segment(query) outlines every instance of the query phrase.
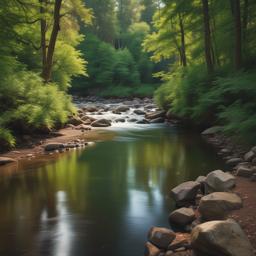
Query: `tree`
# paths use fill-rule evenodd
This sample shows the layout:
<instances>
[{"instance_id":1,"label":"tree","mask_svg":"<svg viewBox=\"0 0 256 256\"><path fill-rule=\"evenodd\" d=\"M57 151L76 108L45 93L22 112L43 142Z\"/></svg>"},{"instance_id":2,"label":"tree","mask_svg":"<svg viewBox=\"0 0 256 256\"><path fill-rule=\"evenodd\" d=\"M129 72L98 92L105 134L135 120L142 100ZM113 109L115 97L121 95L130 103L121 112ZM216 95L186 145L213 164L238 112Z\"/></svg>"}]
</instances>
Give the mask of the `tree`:
<instances>
[{"instance_id":1,"label":"tree","mask_svg":"<svg viewBox=\"0 0 256 256\"><path fill-rule=\"evenodd\" d=\"M242 65L242 28L241 21L240 4L240 0L234 0L233 3L233 10L234 22L235 38L234 57L235 69L237 70L241 69Z\"/></svg>"},{"instance_id":2,"label":"tree","mask_svg":"<svg viewBox=\"0 0 256 256\"><path fill-rule=\"evenodd\" d=\"M203 17L204 29L204 38L205 46L204 44L205 52L205 58L207 66L208 73L212 73L214 69L214 65L212 55L212 48L211 35L210 22L210 18L209 9L208 0L202 0Z\"/></svg>"}]
</instances>

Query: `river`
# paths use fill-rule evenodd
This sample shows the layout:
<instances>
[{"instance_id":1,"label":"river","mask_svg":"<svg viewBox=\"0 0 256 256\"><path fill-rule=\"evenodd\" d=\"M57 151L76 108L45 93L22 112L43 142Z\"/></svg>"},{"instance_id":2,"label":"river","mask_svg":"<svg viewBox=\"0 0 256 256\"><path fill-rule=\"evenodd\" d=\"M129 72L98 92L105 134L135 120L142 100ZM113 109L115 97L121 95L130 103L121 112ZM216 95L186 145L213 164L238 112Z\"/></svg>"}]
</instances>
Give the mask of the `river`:
<instances>
[{"instance_id":1,"label":"river","mask_svg":"<svg viewBox=\"0 0 256 256\"><path fill-rule=\"evenodd\" d=\"M224 165L210 146L205 143L199 135L190 133L162 124L153 125L115 129L115 135L109 140L98 142L93 146L63 154L60 158L45 163L31 162L29 169L20 170L14 175L0 175L0 255L11 256L107 256L142 256L147 232L152 225L168 227L167 217L173 206L169 193L174 186L184 181L194 179Z\"/></svg>"}]
</instances>

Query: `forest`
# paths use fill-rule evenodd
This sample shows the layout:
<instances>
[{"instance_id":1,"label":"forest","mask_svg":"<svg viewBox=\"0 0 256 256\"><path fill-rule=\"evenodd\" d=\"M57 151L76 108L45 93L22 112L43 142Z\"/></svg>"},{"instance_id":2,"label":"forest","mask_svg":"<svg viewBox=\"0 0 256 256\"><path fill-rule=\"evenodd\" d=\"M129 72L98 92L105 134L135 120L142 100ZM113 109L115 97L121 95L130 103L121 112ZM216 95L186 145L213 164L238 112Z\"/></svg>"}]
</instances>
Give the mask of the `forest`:
<instances>
[{"instance_id":1,"label":"forest","mask_svg":"<svg viewBox=\"0 0 256 256\"><path fill-rule=\"evenodd\" d=\"M137 97L153 96L158 105L186 123L204 127L214 124L222 125L227 133L249 142L254 142L254 131L256 127L255 104L256 91L255 86L256 77L255 73L256 41L255 37L256 21L256 2L251 0L212 1L206 0L175 0L162 1L158 0L102 0L2 0L0 4L0 24L1 28L0 61L1 68L0 73L0 141L3 146L10 147L15 145L15 138L22 134L37 132L47 132L53 128L61 127L76 110L72 102L71 94L83 96L94 95L101 97Z\"/></svg>"}]
</instances>

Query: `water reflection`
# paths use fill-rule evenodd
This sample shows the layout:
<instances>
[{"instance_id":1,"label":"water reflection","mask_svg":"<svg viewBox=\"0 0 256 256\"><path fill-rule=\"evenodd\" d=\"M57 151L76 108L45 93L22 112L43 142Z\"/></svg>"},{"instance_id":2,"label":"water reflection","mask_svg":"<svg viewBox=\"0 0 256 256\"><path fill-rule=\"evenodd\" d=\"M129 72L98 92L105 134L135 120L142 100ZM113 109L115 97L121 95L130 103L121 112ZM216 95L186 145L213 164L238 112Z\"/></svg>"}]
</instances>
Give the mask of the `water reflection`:
<instances>
[{"instance_id":1,"label":"water reflection","mask_svg":"<svg viewBox=\"0 0 256 256\"><path fill-rule=\"evenodd\" d=\"M118 256L143 255L143 244L148 228L152 225L167 225L167 216L172 207L168 194L171 188L180 182L192 179L213 169L222 167L223 163L219 161L210 148L198 137L186 134L177 134L175 130L163 128L144 130L119 131L118 136L113 140L98 143L95 147L82 151L75 151L43 166L35 164L33 171L12 175L1 175L0 181L0 255L26 255L30 256L45 255L63 256L76 255L86 255L99 256L103 255Z\"/></svg>"}]
</instances>

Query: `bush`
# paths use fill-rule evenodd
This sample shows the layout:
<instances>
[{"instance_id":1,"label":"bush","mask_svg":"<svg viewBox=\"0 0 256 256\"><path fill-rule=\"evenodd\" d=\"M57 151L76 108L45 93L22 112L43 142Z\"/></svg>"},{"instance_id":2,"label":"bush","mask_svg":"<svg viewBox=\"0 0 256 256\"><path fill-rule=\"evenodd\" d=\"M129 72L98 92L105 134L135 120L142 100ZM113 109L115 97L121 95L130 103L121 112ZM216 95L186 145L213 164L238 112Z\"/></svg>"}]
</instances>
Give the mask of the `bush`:
<instances>
[{"instance_id":1,"label":"bush","mask_svg":"<svg viewBox=\"0 0 256 256\"><path fill-rule=\"evenodd\" d=\"M242 138L252 143L256 143L256 136L254 135L256 127L256 88L255 84L256 80L256 74L254 70L247 72L242 72L234 74L223 71L222 73L216 72L214 76L208 77L207 73L199 66L188 69L178 70L168 78L167 82L157 89L154 96L155 100L160 107L170 110L175 114L182 118L187 118L191 120L196 124L210 125L214 123L219 123L224 126L224 130L229 134Z\"/></svg>"},{"instance_id":2,"label":"bush","mask_svg":"<svg viewBox=\"0 0 256 256\"><path fill-rule=\"evenodd\" d=\"M0 116L1 138L1 142L12 146L14 143L14 139L9 130L15 131L15 134L20 133L27 133L32 132L35 130L47 130L67 121L68 115L75 110L71 102L71 98L63 91L59 90L57 85L53 84L44 84L38 74L26 70L12 58L3 58L5 61L5 76L0 72L0 105L1 111Z\"/></svg>"}]
</instances>

